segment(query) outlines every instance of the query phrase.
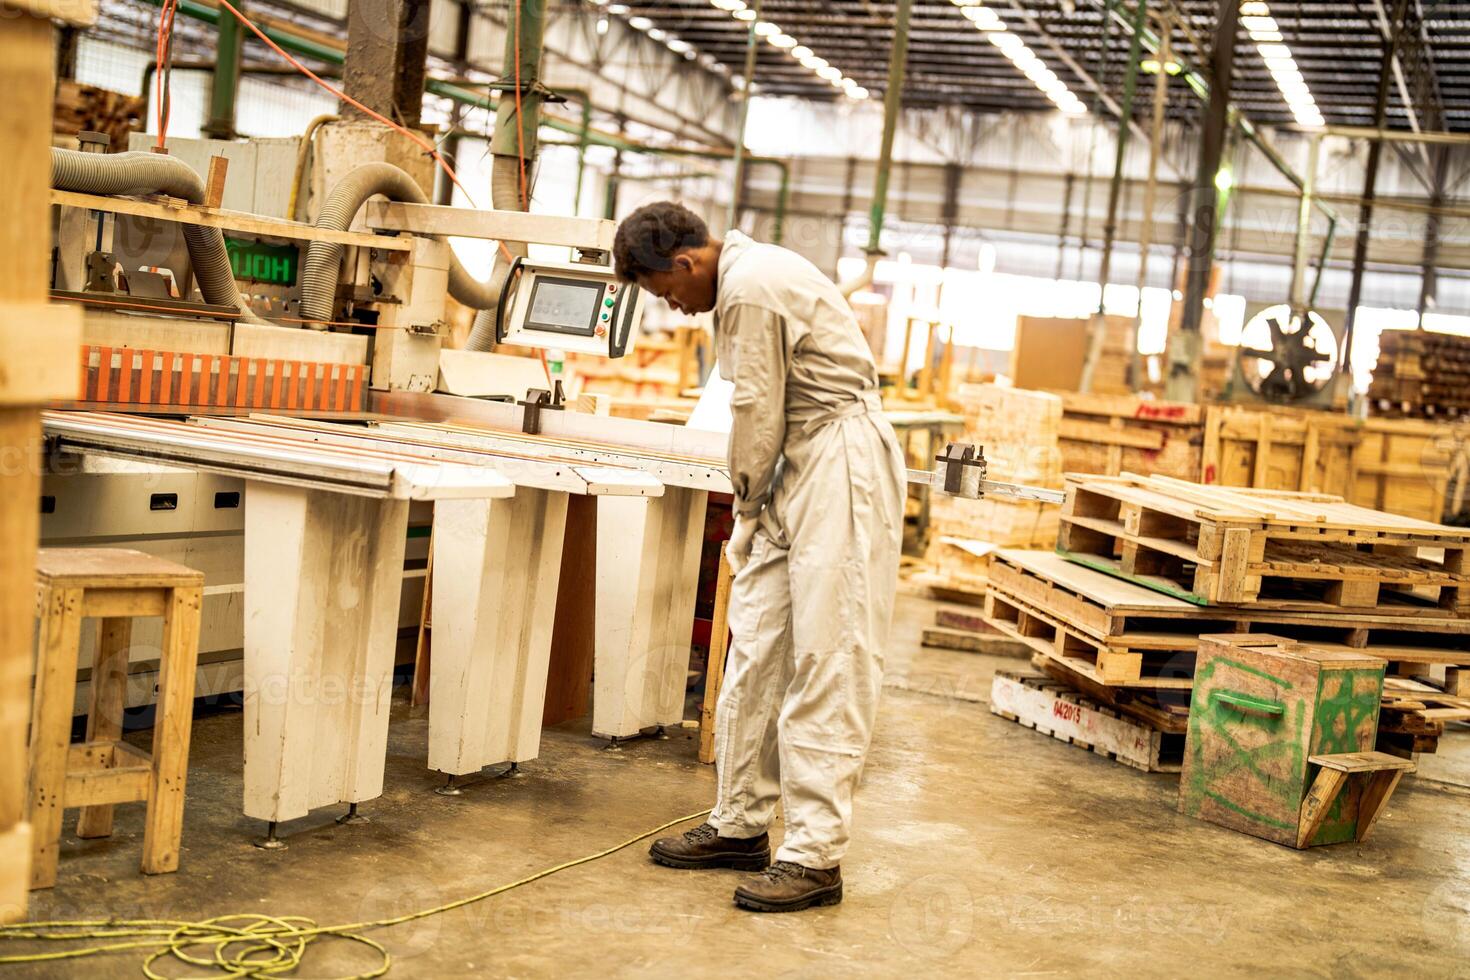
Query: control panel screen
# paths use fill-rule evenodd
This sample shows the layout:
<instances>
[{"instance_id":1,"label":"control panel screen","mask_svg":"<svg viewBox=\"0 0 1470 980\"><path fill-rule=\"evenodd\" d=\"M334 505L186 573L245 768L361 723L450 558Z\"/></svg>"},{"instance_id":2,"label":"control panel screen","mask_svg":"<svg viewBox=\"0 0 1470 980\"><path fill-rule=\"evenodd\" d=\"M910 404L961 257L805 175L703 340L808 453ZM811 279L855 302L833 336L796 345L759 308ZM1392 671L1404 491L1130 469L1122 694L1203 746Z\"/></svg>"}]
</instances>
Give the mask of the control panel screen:
<instances>
[{"instance_id":1,"label":"control panel screen","mask_svg":"<svg viewBox=\"0 0 1470 980\"><path fill-rule=\"evenodd\" d=\"M525 323L527 329L586 336L593 336L605 292L605 283L541 276L535 282Z\"/></svg>"}]
</instances>

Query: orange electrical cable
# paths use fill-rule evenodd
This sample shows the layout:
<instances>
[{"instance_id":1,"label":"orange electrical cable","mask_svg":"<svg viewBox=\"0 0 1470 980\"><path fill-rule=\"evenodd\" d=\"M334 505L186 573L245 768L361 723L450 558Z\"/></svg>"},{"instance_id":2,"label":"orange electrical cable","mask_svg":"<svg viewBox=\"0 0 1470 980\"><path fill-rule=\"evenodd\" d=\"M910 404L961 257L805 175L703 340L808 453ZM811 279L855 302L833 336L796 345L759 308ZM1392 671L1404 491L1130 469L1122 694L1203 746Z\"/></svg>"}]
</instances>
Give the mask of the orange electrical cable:
<instances>
[{"instance_id":1,"label":"orange electrical cable","mask_svg":"<svg viewBox=\"0 0 1470 980\"><path fill-rule=\"evenodd\" d=\"M522 0L516 0L514 52L515 112L521 211L529 211L522 111L521 82L521 57L520 40L521 32Z\"/></svg>"},{"instance_id":2,"label":"orange electrical cable","mask_svg":"<svg viewBox=\"0 0 1470 980\"><path fill-rule=\"evenodd\" d=\"M463 192L471 207L476 207L472 196L460 181L454 171L431 141L363 105L321 78L279 46L227 0L219 0L219 4L253 33L257 38L299 71L344 102L406 137L431 156L455 186Z\"/></svg>"},{"instance_id":3,"label":"orange electrical cable","mask_svg":"<svg viewBox=\"0 0 1470 980\"><path fill-rule=\"evenodd\" d=\"M167 132L171 114L171 34L177 7L177 0L163 0L160 9L155 55L155 75L158 93L156 115L158 133L155 146L160 149L165 148Z\"/></svg>"}]
</instances>

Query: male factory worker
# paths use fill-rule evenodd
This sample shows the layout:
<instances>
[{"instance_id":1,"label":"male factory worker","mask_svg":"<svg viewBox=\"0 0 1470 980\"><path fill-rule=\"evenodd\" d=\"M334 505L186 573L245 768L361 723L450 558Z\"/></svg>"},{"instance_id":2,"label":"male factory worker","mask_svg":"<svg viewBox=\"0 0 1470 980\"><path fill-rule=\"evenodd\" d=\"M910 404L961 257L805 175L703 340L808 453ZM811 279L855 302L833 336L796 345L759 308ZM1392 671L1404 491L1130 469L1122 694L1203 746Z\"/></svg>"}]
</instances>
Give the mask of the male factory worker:
<instances>
[{"instance_id":1,"label":"male factory worker","mask_svg":"<svg viewBox=\"0 0 1470 980\"><path fill-rule=\"evenodd\" d=\"M729 467L735 494L735 524L727 551L735 574L728 616L733 638L716 714L717 801L708 822L678 837L661 838L650 849L655 862L677 868L765 870L735 888L736 904L755 911L791 911L841 902L841 859L848 846L853 800L872 733L897 582L905 491L905 464L892 429L881 413L874 359L845 299L815 266L800 255L733 231L714 241L701 218L676 203L663 202L640 207L618 227L614 248L617 273L688 315L713 310L718 365L733 386ZM784 801L785 837L772 862L768 834L778 799Z\"/></svg>"}]
</instances>

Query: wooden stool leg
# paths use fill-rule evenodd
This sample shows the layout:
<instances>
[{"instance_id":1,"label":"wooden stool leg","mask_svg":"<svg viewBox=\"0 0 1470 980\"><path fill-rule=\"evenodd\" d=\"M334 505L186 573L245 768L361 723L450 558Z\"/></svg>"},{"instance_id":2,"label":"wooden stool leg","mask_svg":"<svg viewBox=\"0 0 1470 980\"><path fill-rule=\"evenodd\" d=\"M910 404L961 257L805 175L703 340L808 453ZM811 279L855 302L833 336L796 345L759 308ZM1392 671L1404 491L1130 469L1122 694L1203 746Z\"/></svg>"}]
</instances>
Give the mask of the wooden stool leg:
<instances>
[{"instance_id":1,"label":"wooden stool leg","mask_svg":"<svg viewBox=\"0 0 1470 980\"><path fill-rule=\"evenodd\" d=\"M33 837L32 889L55 885L64 805L68 748L70 740L80 638L82 590L57 588L45 593L42 604L37 676L34 687L30 744L28 808Z\"/></svg>"},{"instance_id":2,"label":"wooden stool leg","mask_svg":"<svg viewBox=\"0 0 1470 980\"><path fill-rule=\"evenodd\" d=\"M108 618L98 624L98 648L91 675L91 694L87 728L87 742L118 741L122 736L132 622L131 618ZM82 807L77 826L77 836L85 839L109 837L113 829L113 804Z\"/></svg>"},{"instance_id":3,"label":"wooden stool leg","mask_svg":"<svg viewBox=\"0 0 1470 980\"><path fill-rule=\"evenodd\" d=\"M141 871L150 874L176 871L178 866L198 650L199 622L202 590L196 587L171 589L164 617L157 708L152 749L152 777L148 802Z\"/></svg>"},{"instance_id":4,"label":"wooden stool leg","mask_svg":"<svg viewBox=\"0 0 1470 980\"><path fill-rule=\"evenodd\" d=\"M1320 769L1307 795L1303 801L1300 812L1296 845L1299 850L1307 848L1320 829L1336 797L1347 781L1348 774L1343 771L1324 767Z\"/></svg>"},{"instance_id":5,"label":"wooden stool leg","mask_svg":"<svg viewBox=\"0 0 1470 980\"><path fill-rule=\"evenodd\" d=\"M1359 803L1359 811L1356 841L1361 842L1368 838L1404 773L1402 769L1375 772L1371 775Z\"/></svg>"}]
</instances>

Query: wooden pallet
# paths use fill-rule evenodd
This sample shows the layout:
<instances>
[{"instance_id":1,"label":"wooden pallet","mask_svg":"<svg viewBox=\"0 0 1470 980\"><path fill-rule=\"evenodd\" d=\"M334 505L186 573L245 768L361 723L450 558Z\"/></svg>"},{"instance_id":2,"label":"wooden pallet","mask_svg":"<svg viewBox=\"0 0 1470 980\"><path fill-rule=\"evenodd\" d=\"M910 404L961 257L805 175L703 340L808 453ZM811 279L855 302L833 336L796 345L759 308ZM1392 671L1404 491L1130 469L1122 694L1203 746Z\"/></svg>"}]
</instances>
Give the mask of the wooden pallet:
<instances>
[{"instance_id":1,"label":"wooden pallet","mask_svg":"<svg viewBox=\"0 0 1470 980\"><path fill-rule=\"evenodd\" d=\"M1183 760L1184 734L1158 731L1078 694L1065 685L1051 679L1008 672L997 672L993 680L989 705L993 714L1145 772L1179 772Z\"/></svg>"},{"instance_id":2,"label":"wooden pallet","mask_svg":"<svg viewBox=\"0 0 1470 980\"><path fill-rule=\"evenodd\" d=\"M980 614L954 610L941 609L936 611L935 626L923 629L920 644L925 647L1002 656L1019 656L1029 658L1032 654L1030 648L990 626Z\"/></svg>"},{"instance_id":3,"label":"wooden pallet","mask_svg":"<svg viewBox=\"0 0 1470 980\"><path fill-rule=\"evenodd\" d=\"M986 611L987 622L1096 683L1129 687L1186 688L1192 686L1194 655L1201 633L1266 633L1309 642L1326 649L1352 650L1382 657L1392 663L1457 666L1470 665L1470 620L1420 615L1411 606L1393 614L1327 615L1288 610L1224 607L1202 608L1076 564L1047 552L1000 550L993 557Z\"/></svg>"},{"instance_id":4,"label":"wooden pallet","mask_svg":"<svg viewBox=\"0 0 1470 980\"><path fill-rule=\"evenodd\" d=\"M1414 590L1435 601L1420 614L1450 616L1470 614L1470 581L1465 558L1470 546L1470 531L1369 510L1328 495L1201 486L1167 478L1130 476L1118 477L1070 477L1057 550L1073 561L1195 604L1226 604L1309 611L1345 610L1375 612L1400 600L1394 593ZM1432 548L1437 557L1422 554Z\"/></svg>"}]
</instances>

